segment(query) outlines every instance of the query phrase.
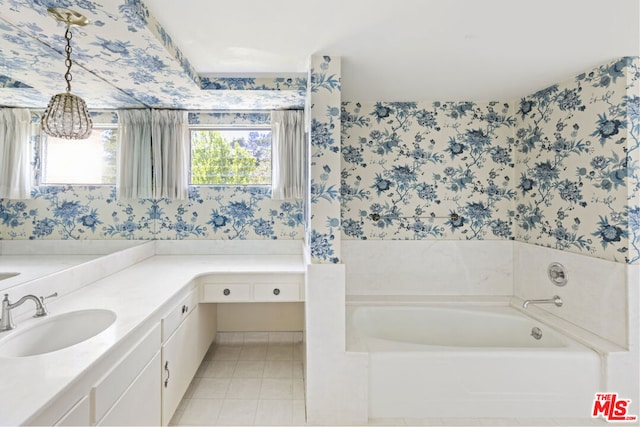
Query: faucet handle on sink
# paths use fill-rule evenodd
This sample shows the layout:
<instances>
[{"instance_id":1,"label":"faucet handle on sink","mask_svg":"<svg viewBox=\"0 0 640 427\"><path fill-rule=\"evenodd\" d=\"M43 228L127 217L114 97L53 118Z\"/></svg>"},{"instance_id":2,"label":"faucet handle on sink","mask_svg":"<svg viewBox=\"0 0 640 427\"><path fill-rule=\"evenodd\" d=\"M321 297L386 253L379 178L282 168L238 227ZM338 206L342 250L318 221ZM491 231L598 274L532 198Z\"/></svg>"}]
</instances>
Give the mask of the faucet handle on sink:
<instances>
[{"instance_id":1,"label":"faucet handle on sink","mask_svg":"<svg viewBox=\"0 0 640 427\"><path fill-rule=\"evenodd\" d=\"M33 317L39 317L44 316L48 314L47 310L45 306L45 300L50 298L57 297L59 293L55 292L54 293L45 297L46 296L40 296L39 298L41 302L40 306L38 308L37 306L36 315Z\"/></svg>"},{"instance_id":2,"label":"faucet handle on sink","mask_svg":"<svg viewBox=\"0 0 640 427\"><path fill-rule=\"evenodd\" d=\"M45 302L43 301L46 299L48 299L53 297L57 297L59 293L55 292L54 293L45 297L43 296L40 297L41 301Z\"/></svg>"}]
</instances>

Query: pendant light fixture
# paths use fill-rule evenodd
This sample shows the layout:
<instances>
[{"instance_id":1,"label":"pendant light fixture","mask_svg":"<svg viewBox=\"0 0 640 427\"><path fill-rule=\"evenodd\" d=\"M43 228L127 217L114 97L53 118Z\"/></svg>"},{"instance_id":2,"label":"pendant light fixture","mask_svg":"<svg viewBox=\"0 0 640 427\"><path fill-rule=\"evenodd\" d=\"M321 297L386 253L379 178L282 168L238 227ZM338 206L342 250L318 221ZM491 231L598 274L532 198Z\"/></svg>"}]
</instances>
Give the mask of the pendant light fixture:
<instances>
[{"instance_id":1,"label":"pendant light fixture","mask_svg":"<svg viewBox=\"0 0 640 427\"><path fill-rule=\"evenodd\" d=\"M84 26L89 23L88 19L78 12L63 8L49 8L48 13L59 22L66 24L66 30L65 34L66 44L65 50L66 56L65 64L67 69L64 77L67 85L65 93L59 93L53 96L46 109L41 122L43 132L54 137L68 139L87 139L92 132L92 122L85 101L80 97L71 93L71 84L72 76L70 71L72 66L71 55L72 49L70 43L72 37L71 26Z\"/></svg>"}]
</instances>

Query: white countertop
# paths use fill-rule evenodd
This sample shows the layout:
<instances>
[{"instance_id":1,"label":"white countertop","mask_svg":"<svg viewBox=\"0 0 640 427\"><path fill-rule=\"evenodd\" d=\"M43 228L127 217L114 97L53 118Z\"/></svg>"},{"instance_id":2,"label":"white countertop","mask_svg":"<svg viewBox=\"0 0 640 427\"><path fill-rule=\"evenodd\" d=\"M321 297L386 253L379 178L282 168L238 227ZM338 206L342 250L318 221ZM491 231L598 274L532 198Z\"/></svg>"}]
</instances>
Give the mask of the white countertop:
<instances>
[{"instance_id":1,"label":"white countertop","mask_svg":"<svg viewBox=\"0 0 640 427\"><path fill-rule=\"evenodd\" d=\"M56 272L82 264L99 257L101 255L47 255L39 254L37 257L37 262L34 262L34 255L4 255L0 256L0 273L4 273L19 272L20 274L6 279L0 280L0 290L5 290L32 280L37 279Z\"/></svg>"},{"instance_id":2,"label":"white countertop","mask_svg":"<svg viewBox=\"0 0 640 427\"><path fill-rule=\"evenodd\" d=\"M26 423L45 406L70 387L80 377L126 339L138 334L160 320L166 309L178 302L176 297L189 287L195 286L194 279L200 276L219 273L305 273L305 268L302 255L156 255L74 291L48 304L50 316L76 310L101 308L114 311L117 316L115 323L98 335L79 344L57 351L36 356L17 358L0 358L0 425L16 425ZM17 331L43 319L17 319ZM0 333L0 339L6 338Z\"/></svg>"}]
</instances>

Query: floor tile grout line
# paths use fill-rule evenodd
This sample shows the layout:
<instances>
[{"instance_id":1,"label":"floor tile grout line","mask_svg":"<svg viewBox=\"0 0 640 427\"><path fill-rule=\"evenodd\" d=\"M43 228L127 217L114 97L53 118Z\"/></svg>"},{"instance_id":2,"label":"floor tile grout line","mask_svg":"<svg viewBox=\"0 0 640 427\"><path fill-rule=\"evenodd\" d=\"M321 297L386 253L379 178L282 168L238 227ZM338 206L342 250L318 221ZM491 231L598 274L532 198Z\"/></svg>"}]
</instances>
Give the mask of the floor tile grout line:
<instances>
[{"instance_id":1,"label":"floor tile grout line","mask_svg":"<svg viewBox=\"0 0 640 427\"><path fill-rule=\"evenodd\" d=\"M295 372L297 368L297 362L302 362L293 357L282 360L278 357L273 359L269 359L268 354L269 343L262 343L261 346L267 348L267 352L261 351L265 357L258 360L246 360L246 362L263 362L263 369L262 374L258 377L236 377L236 373L240 361L243 361L240 355L245 345L229 345L225 344L210 348L202 364L210 364L201 370L203 376L210 370L214 370L210 366L215 364L215 362L234 362L232 372L227 372L222 378L211 372L212 377L200 377L194 378L193 383L196 379L209 378L227 379L224 396L223 399L212 398L208 400L221 400L222 406L216 417L215 424L219 422L225 402L235 400L248 400L255 401L255 406L252 417L253 421L251 425L255 425L258 415L258 409L260 406L260 402L281 401L289 401L291 410L285 417L288 421L288 425L292 425L293 421L295 401L300 401L305 402L304 389L304 371L302 377L295 377ZM260 390L265 379L284 380L290 385L290 392L287 398L263 398L260 393L257 399L244 399L227 397L230 390L231 384L234 379L255 379L260 380ZM284 372L288 372L285 377L280 377L274 373L275 378L268 378L264 376L268 361L275 365L287 366ZM218 349L222 352L231 350L224 350L231 347L237 348L233 351L234 355L233 360L229 360L229 355L221 359L215 357ZM294 384L300 379L303 384L303 390L302 399L294 395ZM294 345L288 342L286 346L293 352ZM195 398L192 395L189 400L196 399L207 400L209 399L199 397ZM180 417L187 411L190 405L186 405L184 410ZM277 343L275 347L283 347L282 343ZM248 345L255 347L254 342ZM186 395L183 400L187 400Z\"/></svg>"}]
</instances>

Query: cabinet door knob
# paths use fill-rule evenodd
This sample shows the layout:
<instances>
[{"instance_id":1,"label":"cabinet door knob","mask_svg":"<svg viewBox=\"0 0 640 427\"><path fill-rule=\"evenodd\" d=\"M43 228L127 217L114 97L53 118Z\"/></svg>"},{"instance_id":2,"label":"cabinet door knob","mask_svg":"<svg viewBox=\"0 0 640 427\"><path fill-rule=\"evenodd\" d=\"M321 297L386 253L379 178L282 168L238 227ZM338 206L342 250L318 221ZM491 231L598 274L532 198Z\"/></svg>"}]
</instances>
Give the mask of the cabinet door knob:
<instances>
[{"instance_id":1,"label":"cabinet door knob","mask_svg":"<svg viewBox=\"0 0 640 427\"><path fill-rule=\"evenodd\" d=\"M170 376L170 371L168 365L168 361L166 361L164 368L165 372L166 370L166 375L167 375L165 380L164 381L164 387L167 389Z\"/></svg>"},{"instance_id":2,"label":"cabinet door knob","mask_svg":"<svg viewBox=\"0 0 640 427\"><path fill-rule=\"evenodd\" d=\"M230 291L227 287L225 290L224 288L223 294L226 296L230 295L231 292Z\"/></svg>"},{"instance_id":3,"label":"cabinet door knob","mask_svg":"<svg viewBox=\"0 0 640 427\"><path fill-rule=\"evenodd\" d=\"M279 288L275 288L273 291L273 294L277 296L278 295L280 294L280 290Z\"/></svg>"}]
</instances>

